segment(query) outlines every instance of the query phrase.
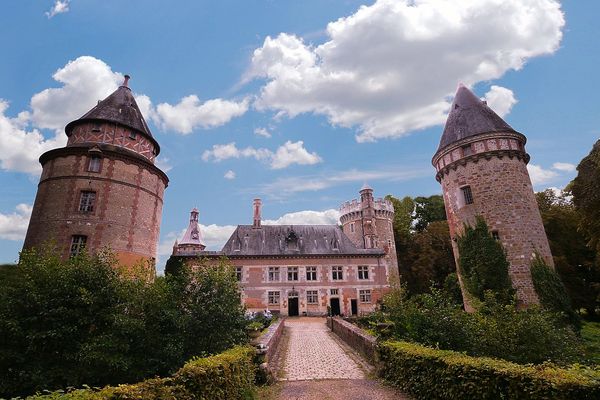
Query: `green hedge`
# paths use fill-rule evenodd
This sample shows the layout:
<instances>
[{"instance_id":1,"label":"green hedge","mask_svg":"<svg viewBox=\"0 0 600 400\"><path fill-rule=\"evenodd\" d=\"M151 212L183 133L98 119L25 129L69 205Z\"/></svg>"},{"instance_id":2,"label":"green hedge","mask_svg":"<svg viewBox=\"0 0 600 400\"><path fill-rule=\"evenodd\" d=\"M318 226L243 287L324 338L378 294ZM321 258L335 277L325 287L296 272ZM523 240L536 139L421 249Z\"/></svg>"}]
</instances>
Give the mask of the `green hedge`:
<instances>
[{"instance_id":1,"label":"green hedge","mask_svg":"<svg viewBox=\"0 0 600 400\"><path fill-rule=\"evenodd\" d=\"M171 377L150 379L136 384L122 385L115 387L106 387L100 390L88 389L73 390L67 393L60 391L42 395L31 396L26 399L86 400L135 400L139 399L150 400L174 399L183 400L233 399L244 399L249 397L253 391L255 374L255 366L253 362L254 349L247 346L238 346L219 354L204 358L193 359L188 362Z\"/></svg>"},{"instance_id":2,"label":"green hedge","mask_svg":"<svg viewBox=\"0 0 600 400\"><path fill-rule=\"evenodd\" d=\"M573 366L567 369L545 364L536 366L516 364L506 361L482 357L472 357L456 352L444 350L438 350L406 342L387 341L380 344L379 348L382 365L382 376L388 381L418 399L576 399L580 400L591 399L600 399L600 368L588 368Z\"/></svg>"}]
</instances>

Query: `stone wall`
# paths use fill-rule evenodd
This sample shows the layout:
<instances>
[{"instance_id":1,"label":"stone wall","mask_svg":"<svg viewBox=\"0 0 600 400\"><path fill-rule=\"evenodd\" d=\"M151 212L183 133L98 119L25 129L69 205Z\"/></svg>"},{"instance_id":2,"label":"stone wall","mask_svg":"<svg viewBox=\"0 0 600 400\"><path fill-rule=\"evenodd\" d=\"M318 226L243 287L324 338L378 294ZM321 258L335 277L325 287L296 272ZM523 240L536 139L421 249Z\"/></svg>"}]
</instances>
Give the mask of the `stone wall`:
<instances>
[{"instance_id":1,"label":"stone wall","mask_svg":"<svg viewBox=\"0 0 600 400\"><path fill-rule=\"evenodd\" d=\"M343 320L339 317L327 317L327 323L330 329L347 344L364 356L367 360L373 364L376 364L378 359L376 338L366 333L366 332L355 325Z\"/></svg>"},{"instance_id":2,"label":"stone wall","mask_svg":"<svg viewBox=\"0 0 600 400\"><path fill-rule=\"evenodd\" d=\"M277 351L284 329L284 318L280 318L267 328L267 332L264 333L253 342L259 354L263 356L263 364L260 368L264 368L269 375L276 376L276 372L273 368L275 367L272 362Z\"/></svg>"}]
</instances>

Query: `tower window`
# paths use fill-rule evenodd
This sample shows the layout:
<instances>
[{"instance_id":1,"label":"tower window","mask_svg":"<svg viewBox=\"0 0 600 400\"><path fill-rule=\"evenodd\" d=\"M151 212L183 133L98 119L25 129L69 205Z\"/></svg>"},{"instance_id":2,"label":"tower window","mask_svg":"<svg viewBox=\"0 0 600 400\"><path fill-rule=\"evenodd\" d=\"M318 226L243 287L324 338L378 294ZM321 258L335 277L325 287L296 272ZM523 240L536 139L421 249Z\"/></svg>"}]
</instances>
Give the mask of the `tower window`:
<instances>
[{"instance_id":1,"label":"tower window","mask_svg":"<svg viewBox=\"0 0 600 400\"><path fill-rule=\"evenodd\" d=\"M79 212L92 212L94 211L96 196L96 192L92 191L82 191L81 193L79 205Z\"/></svg>"},{"instance_id":2,"label":"tower window","mask_svg":"<svg viewBox=\"0 0 600 400\"><path fill-rule=\"evenodd\" d=\"M83 235L73 235L71 239L70 254L71 257L77 256L79 254L83 251L84 251L86 244L87 240L87 236Z\"/></svg>"},{"instance_id":3,"label":"tower window","mask_svg":"<svg viewBox=\"0 0 600 400\"><path fill-rule=\"evenodd\" d=\"M463 156L468 156L472 154L473 154L471 144L467 144L469 145L462 146L463 154Z\"/></svg>"},{"instance_id":4,"label":"tower window","mask_svg":"<svg viewBox=\"0 0 600 400\"><path fill-rule=\"evenodd\" d=\"M89 172L100 172L101 166L101 157L95 156L91 156L89 160L88 169Z\"/></svg>"},{"instance_id":5,"label":"tower window","mask_svg":"<svg viewBox=\"0 0 600 400\"><path fill-rule=\"evenodd\" d=\"M491 232L492 234L493 239L496 240L500 240L499 232L495 230Z\"/></svg>"},{"instance_id":6,"label":"tower window","mask_svg":"<svg viewBox=\"0 0 600 400\"><path fill-rule=\"evenodd\" d=\"M99 132L101 129L101 124L96 122L97 123L93 123L92 127L92 131L95 132Z\"/></svg>"},{"instance_id":7,"label":"tower window","mask_svg":"<svg viewBox=\"0 0 600 400\"><path fill-rule=\"evenodd\" d=\"M464 198L465 204L474 204L472 192L470 186L466 186L461 188L462 193Z\"/></svg>"},{"instance_id":8,"label":"tower window","mask_svg":"<svg viewBox=\"0 0 600 400\"><path fill-rule=\"evenodd\" d=\"M350 226L350 230L353 234L355 230L355 228L354 223L351 223Z\"/></svg>"},{"instance_id":9,"label":"tower window","mask_svg":"<svg viewBox=\"0 0 600 400\"><path fill-rule=\"evenodd\" d=\"M129 134L129 138L134 140L138 137L137 136L136 132L132 131L130 131Z\"/></svg>"}]
</instances>

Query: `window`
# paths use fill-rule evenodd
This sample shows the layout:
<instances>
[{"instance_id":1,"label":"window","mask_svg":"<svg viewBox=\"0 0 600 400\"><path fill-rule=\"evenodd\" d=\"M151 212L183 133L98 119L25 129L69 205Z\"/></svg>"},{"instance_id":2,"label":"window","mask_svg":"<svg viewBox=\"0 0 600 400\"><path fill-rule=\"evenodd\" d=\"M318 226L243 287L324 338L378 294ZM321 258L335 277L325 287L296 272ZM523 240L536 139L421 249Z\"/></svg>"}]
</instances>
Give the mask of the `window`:
<instances>
[{"instance_id":1,"label":"window","mask_svg":"<svg viewBox=\"0 0 600 400\"><path fill-rule=\"evenodd\" d=\"M333 266L332 269L332 280L342 280L343 278L343 267L341 266Z\"/></svg>"},{"instance_id":2,"label":"window","mask_svg":"<svg viewBox=\"0 0 600 400\"><path fill-rule=\"evenodd\" d=\"M313 267L306 267L306 280L309 281L316 281L317 279L317 267Z\"/></svg>"},{"instance_id":3,"label":"window","mask_svg":"<svg viewBox=\"0 0 600 400\"><path fill-rule=\"evenodd\" d=\"M330 295L335 296L339 295L339 289L330 289Z\"/></svg>"},{"instance_id":4,"label":"window","mask_svg":"<svg viewBox=\"0 0 600 400\"><path fill-rule=\"evenodd\" d=\"M358 279L361 280L368 280L369 278L369 270L368 266L359 266L358 269Z\"/></svg>"},{"instance_id":5,"label":"window","mask_svg":"<svg viewBox=\"0 0 600 400\"><path fill-rule=\"evenodd\" d=\"M464 200L466 205L474 203L473 198L472 192L470 186L466 186L461 188L462 194L463 192Z\"/></svg>"},{"instance_id":6,"label":"window","mask_svg":"<svg viewBox=\"0 0 600 400\"><path fill-rule=\"evenodd\" d=\"M85 248L85 247L87 240L87 236L81 235L73 235L71 241L70 252L70 256L73 257L81 253Z\"/></svg>"},{"instance_id":7,"label":"window","mask_svg":"<svg viewBox=\"0 0 600 400\"><path fill-rule=\"evenodd\" d=\"M238 282L241 282L242 280L243 270L242 268L244 267L236 267L236 277Z\"/></svg>"},{"instance_id":8,"label":"window","mask_svg":"<svg viewBox=\"0 0 600 400\"><path fill-rule=\"evenodd\" d=\"M472 149L471 144L463 146L462 145L463 155L464 157L468 156L472 154Z\"/></svg>"},{"instance_id":9,"label":"window","mask_svg":"<svg viewBox=\"0 0 600 400\"><path fill-rule=\"evenodd\" d=\"M355 230L355 228L354 223L351 223L350 225L350 229L353 234Z\"/></svg>"},{"instance_id":10,"label":"window","mask_svg":"<svg viewBox=\"0 0 600 400\"><path fill-rule=\"evenodd\" d=\"M101 124L96 122L97 123L93 123L92 128L92 132L99 132L101 129Z\"/></svg>"},{"instance_id":11,"label":"window","mask_svg":"<svg viewBox=\"0 0 600 400\"><path fill-rule=\"evenodd\" d=\"M93 212L94 210L95 203L96 197L96 192L92 191L82 191L81 193L79 205L79 212Z\"/></svg>"},{"instance_id":12,"label":"window","mask_svg":"<svg viewBox=\"0 0 600 400\"><path fill-rule=\"evenodd\" d=\"M290 281L298 281L298 267L288 267L287 270L287 280Z\"/></svg>"},{"instance_id":13,"label":"window","mask_svg":"<svg viewBox=\"0 0 600 400\"><path fill-rule=\"evenodd\" d=\"M129 134L129 138L134 140L138 137L137 136L136 132L132 131L130 131Z\"/></svg>"},{"instance_id":14,"label":"window","mask_svg":"<svg viewBox=\"0 0 600 400\"><path fill-rule=\"evenodd\" d=\"M268 272L268 281L280 281L280 274L279 267L269 267Z\"/></svg>"},{"instance_id":15,"label":"window","mask_svg":"<svg viewBox=\"0 0 600 400\"><path fill-rule=\"evenodd\" d=\"M268 304L273 305L278 305L280 302L280 292L278 291L269 291L268 294Z\"/></svg>"},{"instance_id":16,"label":"window","mask_svg":"<svg viewBox=\"0 0 600 400\"><path fill-rule=\"evenodd\" d=\"M388 239L388 246L391 248L393 244L391 239Z\"/></svg>"},{"instance_id":17,"label":"window","mask_svg":"<svg viewBox=\"0 0 600 400\"><path fill-rule=\"evenodd\" d=\"M371 290L367 289L365 290L359 290L359 298L361 303L371 303Z\"/></svg>"},{"instance_id":18,"label":"window","mask_svg":"<svg viewBox=\"0 0 600 400\"><path fill-rule=\"evenodd\" d=\"M91 156L89 160L88 169L89 172L100 172L101 166L101 157L97 156Z\"/></svg>"},{"instance_id":19,"label":"window","mask_svg":"<svg viewBox=\"0 0 600 400\"><path fill-rule=\"evenodd\" d=\"M500 240L499 232L497 231L492 231L492 236L494 240Z\"/></svg>"},{"instance_id":20,"label":"window","mask_svg":"<svg viewBox=\"0 0 600 400\"><path fill-rule=\"evenodd\" d=\"M318 304L318 291L316 290L307 290L306 293L307 303L310 304Z\"/></svg>"}]
</instances>

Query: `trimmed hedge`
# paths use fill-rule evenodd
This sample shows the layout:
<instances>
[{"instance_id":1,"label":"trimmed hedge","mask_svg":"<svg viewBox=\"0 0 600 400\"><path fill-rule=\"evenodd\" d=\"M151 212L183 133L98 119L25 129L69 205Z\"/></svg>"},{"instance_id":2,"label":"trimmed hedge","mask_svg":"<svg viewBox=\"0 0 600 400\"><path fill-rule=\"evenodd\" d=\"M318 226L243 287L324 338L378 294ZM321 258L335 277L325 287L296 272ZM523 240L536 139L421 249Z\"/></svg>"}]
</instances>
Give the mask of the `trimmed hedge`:
<instances>
[{"instance_id":1,"label":"trimmed hedge","mask_svg":"<svg viewBox=\"0 0 600 400\"><path fill-rule=\"evenodd\" d=\"M114 387L106 387L100 390L88 389L81 389L68 392L58 391L47 394L27 397L27 399L60 400L135 400L139 399L150 400L175 399L182 400L243 399L250 397L254 387L255 367L253 360L255 352L253 348L248 346L238 346L219 354L204 358L196 358L189 361L171 377L150 379L139 383Z\"/></svg>"},{"instance_id":2,"label":"trimmed hedge","mask_svg":"<svg viewBox=\"0 0 600 400\"><path fill-rule=\"evenodd\" d=\"M381 374L388 381L418 399L551 399L555 400L568 399L600 399L600 369L574 366L567 369L548 364L534 366L517 364L506 361L483 357L472 357L454 351L438 350L407 342L386 341L379 345L380 359L382 363Z\"/></svg>"}]
</instances>

